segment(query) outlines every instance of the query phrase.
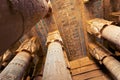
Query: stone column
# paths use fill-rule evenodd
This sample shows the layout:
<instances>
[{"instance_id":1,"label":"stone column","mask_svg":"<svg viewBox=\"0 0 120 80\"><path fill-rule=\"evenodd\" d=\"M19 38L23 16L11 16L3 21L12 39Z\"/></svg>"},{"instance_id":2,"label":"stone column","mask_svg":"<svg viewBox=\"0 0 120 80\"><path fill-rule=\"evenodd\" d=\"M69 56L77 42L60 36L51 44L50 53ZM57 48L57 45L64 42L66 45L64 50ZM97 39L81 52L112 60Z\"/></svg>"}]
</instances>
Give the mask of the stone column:
<instances>
[{"instance_id":1,"label":"stone column","mask_svg":"<svg viewBox=\"0 0 120 80\"><path fill-rule=\"evenodd\" d=\"M112 42L115 43L115 44L120 46L120 27L114 25L110 25L103 30L101 35L103 35L101 36Z\"/></svg>"},{"instance_id":2,"label":"stone column","mask_svg":"<svg viewBox=\"0 0 120 80\"><path fill-rule=\"evenodd\" d=\"M35 53L38 49L39 48L37 39L36 38L32 38L32 39L24 41L21 45L16 52L17 52L17 54L13 59L1 73L0 76L0 80L21 80L24 74L27 70L29 66L30 62L32 59L32 55L35 55L32 53Z\"/></svg>"},{"instance_id":3,"label":"stone column","mask_svg":"<svg viewBox=\"0 0 120 80\"><path fill-rule=\"evenodd\" d=\"M48 48L46 60L43 74L43 80L72 80L71 77L70 73L67 69L67 66L65 62L64 55L62 48L62 41L60 35L58 31L54 31L56 32L49 33L48 36L47 42L48 44Z\"/></svg>"},{"instance_id":4,"label":"stone column","mask_svg":"<svg viewBox=\"0 0 120 80\"><path fill-rule=\"evenodd\" d=\"M106 49L100 45L95 44L93 43L89 43L89 48L88 48L91 55L102 64L104 64L107 69L114 75L115 79L116 80L120 80L120 62L110 55L113 55Z\"/></svg>"},{"instance_id":5,"label":"stone column","mask_svg":"<svg viewBox=\"0 0 120 80\"><path fill-rule=\"evenodd\" d=\"M89 23L90 25L87 30L89 33L94 35L99 38L101 38L101 36L108 40L109 41L110 41L117 45L118 46L120 46L120 27L112 24L115 24L111 21L109 21L102 19L92 19L94 20L90 20Z\"/></svg>"},{"instance_id":6,"label":"stone column","mask_svg":"<svg viewBox=\"0 0 120 80\"><path fill-rule=\"evenodd\" d=\"M36 25L37 22L39 22L39 20L46 17L51 14L51 10L52 10L49 6L48 2L45 0L0 0L0 26L1 24L0 31L0 55L1 55L13 44L21 38L23 34L29 32L32 27Z\"/></svg>"}]
</instances>

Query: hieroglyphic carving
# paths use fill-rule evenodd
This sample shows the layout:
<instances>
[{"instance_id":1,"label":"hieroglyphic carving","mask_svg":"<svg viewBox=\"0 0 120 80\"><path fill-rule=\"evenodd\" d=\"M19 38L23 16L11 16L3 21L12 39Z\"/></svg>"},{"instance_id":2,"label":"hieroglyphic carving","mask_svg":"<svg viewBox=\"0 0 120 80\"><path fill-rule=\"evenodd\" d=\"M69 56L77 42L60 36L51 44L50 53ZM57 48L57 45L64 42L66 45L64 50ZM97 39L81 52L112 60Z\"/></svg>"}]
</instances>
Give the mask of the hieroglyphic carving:
<instances>
[{"instance_id":1,"label":"hieroglyphic carving","mask_svg":"<svg viewBox=\"0 0 120 80\"><path fill-rule=\"evenodd\" d=\"M40 43L42 47L43 53L46 53L47 49L46 50L46 46L45 43L46 45L46 40L48 31L46 25L45 24L47 23L44 23L44 20L40 20L37 24L36 23L35 30L39 39Z\"/></svg>"},{"instance_id":2,"label":"hieroglyphic carving","mask_svg":"<svg viewBox=\"0 0 120 80\"><path fill-rule=\"evenodd\" d=\"M53 11L55 14L56 22L58 26L58 28L60 32L62 38L66 48L69 59L72 60L79 57L82 57L84 52L83 50L83 46L82 42L83 43L81 39L84 38L80 35L82 35L82 31L81 33L82 30L79 30L82 28L79 28L83 26L81 26L80 17L81 16L77 16L81 14L78 12L75 6L76 6L77 1L69 0L63 0L65 1L59 0L52 0L51 2L54 7L53 6ZM77 11L77 14L76 12Z\"/></svg>"}]
</instances>

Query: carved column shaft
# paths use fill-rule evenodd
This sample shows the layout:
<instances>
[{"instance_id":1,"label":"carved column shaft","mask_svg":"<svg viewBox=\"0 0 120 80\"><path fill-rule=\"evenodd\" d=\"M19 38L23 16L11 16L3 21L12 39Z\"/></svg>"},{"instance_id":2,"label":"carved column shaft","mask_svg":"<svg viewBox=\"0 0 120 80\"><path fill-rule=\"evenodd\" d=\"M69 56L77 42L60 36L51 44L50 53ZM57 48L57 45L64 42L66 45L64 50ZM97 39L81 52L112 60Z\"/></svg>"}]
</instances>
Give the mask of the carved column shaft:
<instances>
[{"instance_id":1,"label":"carved column shaft","mask_svg":"<svg viewBox=\"0 0 120 80\"><path fill-rule=\"evenodd\" d=\"M104 30L103 30L101 35L103 35L101 36L112 42L120 46L120 27L112 25L107 26L109 27L104 28Z\"/></svg>"},{"instance_id":2,"label":"carved column shaft","mask_svg":"<svg viewBox=\"0 0 120 80\"><path fill-rule=\"evenodd\" d=\"M94 20L90 20L89 23L90 25L87 30L89 33L94 35L99 38L101 38L101 36L108 40L109 41L110 41L119 46L120 46L120 27L118 26L113 25L113 22L112 21L108 21L103 19L92 19Z\"/></svg>"},{"instance_id":3,"label":"carved column shaft","mask_svg":"<svg viewBox=\"0 0 120 80\"><path fill-rule=\"evenodd\" d=\"M110 56L106 57L103 61L103 63L110 72L114 75L117 80L120 80L120 62L115 59L114 57Z\"/></svg>"},{"instance_id":4,"label":"carved column shaft","mask_svg":"<svg viewBox=\"0 0 120 80\"><path fill-rule=\"evenodd\" d=\"M95 44L93 43L89 43L89 51L92 56L99 61L100 61L100 63L104 64L107 69L112 73L117 80L120 80L120 62L118 61L113 57L112 57L110 52L100 45Z\"/></svg>"},{"instance_id":5,"label":"carved column shaft","mask_svg":"<svg viewBox=\"0 0 120 80\"><path fill-rule=\"evenodd\" d=\"M29 40L25 40L21 45L16 52L17 52L17 54L13 59L1 73L0 76L0 80L21 80L23 76L27 70L29 66L30 62L32 59L32 55L35 55L32 53L35 53L39 48L39 44L37 39L35 38L33 38Z\"/></svg>"},{"instance_id":6,"label":"carved column shaft","mask_svg":"<svg viewBox=\"0 0 120 80\"><path fill-rule=\"evenodd\" d=\"M31 58L32 58L30 54L26 52L22 52L18 53L15 57L8 65L2 72L0 75L0 80L21 80L21 79L23 76L25 72L25 71L27 68L30 62Z\"/></svg>"},{"instance_id":7,"label":"carved column shaft","mask_svg":"<svg viewBox=\"0 0 120 80\"><path fill-rule=\"evenodd\" d=\"M70 74L70 73L67 69L67 65L66 65L63 52L61 43L58 41L60 39L60 35L58 39L58 37L57 34L52 34L54 35L50 35L49 38L50 40L50 36L54 38L51 42L50 44L49 42L48 48L46 60L44 70L43 76L43 80L72 80ZM56 35L57 37L55 37ZM50 41L49 39L48 41Z\"/></svg>"}]
</instances>

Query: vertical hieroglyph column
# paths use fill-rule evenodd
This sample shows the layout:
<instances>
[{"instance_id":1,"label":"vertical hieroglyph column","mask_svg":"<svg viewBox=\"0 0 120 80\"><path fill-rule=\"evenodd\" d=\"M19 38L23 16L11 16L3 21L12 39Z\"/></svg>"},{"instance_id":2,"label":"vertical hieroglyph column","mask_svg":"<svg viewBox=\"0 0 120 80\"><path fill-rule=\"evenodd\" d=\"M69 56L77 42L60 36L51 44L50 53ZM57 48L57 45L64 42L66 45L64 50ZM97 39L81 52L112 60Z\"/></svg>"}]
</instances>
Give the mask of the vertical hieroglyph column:
<instances>
[{"instance_id":1,"label":"vertical hieroglyph column","mask_svg":"<svg viewBox=\"0 0 120 80\"><path fill-rule=\"evenodd\" d=\"M32 59L32 55L35 55L32 53L35 53L39 48L38 40L36 38L32 38L32 39L24 41L18 49L17 52L17 54L13 59L7 66L0 74L0 80L21 80L24 74L27 70L29 67L30 62Z\"/></svg>"},{"instance_id":2,"label":"vertical hieroglyph column","mask_svg":"<svg viewBox=\"0 0 120 80\"><path fill-rule=\"evenodd\" d=\"M62 48L63 44L62 46L62 41L60 35L58 31L55 31L48 34L47 42L48 44L48 49L46 59L44 70L43 75L43 80L72 80L71 77L70 73L67 69L67 66L65 62L64 55Z\"/></svg>"}]
</instances>

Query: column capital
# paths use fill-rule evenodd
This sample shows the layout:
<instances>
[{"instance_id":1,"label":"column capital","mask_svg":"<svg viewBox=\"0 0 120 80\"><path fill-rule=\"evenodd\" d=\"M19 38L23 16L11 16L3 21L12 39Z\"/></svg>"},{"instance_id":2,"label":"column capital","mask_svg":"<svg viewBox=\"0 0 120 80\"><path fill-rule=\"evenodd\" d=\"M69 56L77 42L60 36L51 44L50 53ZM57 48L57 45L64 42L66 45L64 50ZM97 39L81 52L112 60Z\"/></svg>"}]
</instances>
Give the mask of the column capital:
<instances>
[{"instance_id":1,"label":"column capital","mask_svg":"<svg viewBox=\"0 0 120 80\"><path fill-rule=\"evenodd\" d=\"M16 51L17 52L25 51L31 53L35 54L34 53L39 49L39 42L37 38L35 37L33 37L33 38L25 40L21 45Z\"/></svg>"},{"instance_id":2,"label":"column capital","mask_svg":"<svg viewBox=\"0 0 120 80\"><path fill-rule=\"evenodd\" d=\"M88 21L89 27L88 26L87 30L89 33L94 35L98 37L99 39L101 37L101 33L103 29L107 26L112 25L110 24L114 24L114 22L113 21L109 21L102 19L96 18Z\"/></svg>"},{"instance_id":3,"label":"column capital","mask_svg":"<svg viewBox=\"0 0 120 80\"><path fill-rule=\"evenodd\" d=\"M47 42L46 43L48 47L49 43L54 42L59 42L60 44L64 44L63 43L62 39L58 30L56 30L56 31L48 33Z\"/></svg>"},{"instance_id":4,"label":"column capital","mask_svg":"<svg viewBox=\"0 0 120 80\"><path fill-rule=\"evenodd\" d=\"M100 44L98 43L89 42L88 47L89 53L97 60L101 63L102 63L103 59L104 59L109 56L113 56L113 54L108 50Z\"/></svg>"}]
</instances>

